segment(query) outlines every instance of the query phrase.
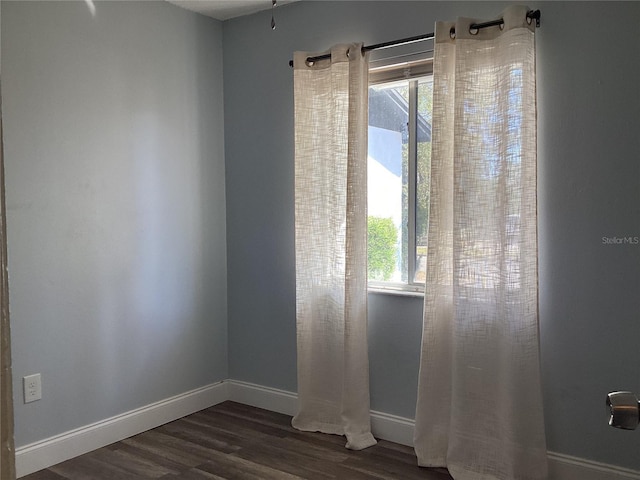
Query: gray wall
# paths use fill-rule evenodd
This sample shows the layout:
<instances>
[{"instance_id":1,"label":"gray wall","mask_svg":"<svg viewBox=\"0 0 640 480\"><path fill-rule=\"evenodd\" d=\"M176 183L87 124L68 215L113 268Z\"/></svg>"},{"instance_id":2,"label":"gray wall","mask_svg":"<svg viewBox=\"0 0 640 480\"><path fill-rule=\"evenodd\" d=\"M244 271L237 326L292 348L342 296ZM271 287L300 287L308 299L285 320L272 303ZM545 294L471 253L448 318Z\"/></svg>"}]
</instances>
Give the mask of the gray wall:
<instances>
[{"instance_id":1,"label":"gray wall","mask_svg":"<svg viewBox=\"0 0 640 480\"><path fill-rule=\"evenodd\" d=\"M17 447L227 378L226 255L221 23L162 2L96 2L96 15L92 16L85 2L2 2L2 87L5 140L16 438ZM43 400L23 405L21 377L38 372L42 374Z\"/></svg>"},{"instance_id":2,"label":"gray wall","mask_svg":"<svg viewBox=\"0 0 640 480\"><path fill-rule=\"evenodd\" d=\"M537 31L539 98L539 182L541 347L548 448L553 451L640 470L640 435L607 427L604 398L609 390L628 389L640 392L640 245L603 245L602 237L640 236L640 36L640 3L536 2L528 6L542 9L542 28ZM359 41L371 44L432 31L435 20L467 16L494 18L507 3L468 2L301 2L276 9L277 30L269 30L270 11L224 22L224 74L228 257L229 359L230 378L296 391L295 310L293 230L293 125L292 72L287 63L294 50L321 51L338 42ZM372 408L407 417L414 416L422 311L421 300L369 294L370 346Z\"/></svg>"},{"instance_id":3,"label":"gray wall","mask_svg":"<svg viewBox=\"0 0 640 480\"><path fill-rule=\"evenodd\" d=\"M546 416L549 447L557 451L640 469L640 431L626 432L606 427L605 394L611 390L628 389L640 393L640 245L603 245L603 237L640 237L640 51L640 3L543 3L543 26L538 37L539 161L539 216L541 345Z\"/></svg>"}]
</instances>

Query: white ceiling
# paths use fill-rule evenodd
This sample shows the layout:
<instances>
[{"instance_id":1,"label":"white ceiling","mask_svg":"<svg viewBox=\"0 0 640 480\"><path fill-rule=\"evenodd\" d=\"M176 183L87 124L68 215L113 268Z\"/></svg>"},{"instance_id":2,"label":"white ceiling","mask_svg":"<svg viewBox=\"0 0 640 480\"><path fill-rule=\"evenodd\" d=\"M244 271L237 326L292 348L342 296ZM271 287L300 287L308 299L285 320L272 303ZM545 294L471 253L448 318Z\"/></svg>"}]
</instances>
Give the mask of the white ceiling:
<instances>
[{"instance_id":1,"label":"white ceiling","mask_svg":"<svg viewBox=\"0 0 640 480\"><path fill-rule=\"evenodd\" d=\"M236 17L251 14L263 10L272 9L272 0L167 0L168 2L192 11L220 20L225 20ZM277 0L277 5L283 5L297 0Z\"/></svg>"}]
</instances>

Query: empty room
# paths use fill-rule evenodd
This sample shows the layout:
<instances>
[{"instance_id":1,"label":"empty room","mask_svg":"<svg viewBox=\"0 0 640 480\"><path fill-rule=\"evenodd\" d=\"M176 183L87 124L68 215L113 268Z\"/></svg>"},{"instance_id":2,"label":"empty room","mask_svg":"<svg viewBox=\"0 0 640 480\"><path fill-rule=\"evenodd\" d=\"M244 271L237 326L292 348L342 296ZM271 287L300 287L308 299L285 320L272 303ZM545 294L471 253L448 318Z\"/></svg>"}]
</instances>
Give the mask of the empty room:
<instances>
[{"instance_id":1,"label":"empty room","mask_svg":"<svg viewBox=\"0 0 640 480\"><path fill-rule=\"evenodd\" d=\"M0 403L0 479L248 479L603 480L640 479L640 101L640 2L330 1L101 0L41 1L1 0L0 9L2 299Z\"/></svg>"}]
</instances>

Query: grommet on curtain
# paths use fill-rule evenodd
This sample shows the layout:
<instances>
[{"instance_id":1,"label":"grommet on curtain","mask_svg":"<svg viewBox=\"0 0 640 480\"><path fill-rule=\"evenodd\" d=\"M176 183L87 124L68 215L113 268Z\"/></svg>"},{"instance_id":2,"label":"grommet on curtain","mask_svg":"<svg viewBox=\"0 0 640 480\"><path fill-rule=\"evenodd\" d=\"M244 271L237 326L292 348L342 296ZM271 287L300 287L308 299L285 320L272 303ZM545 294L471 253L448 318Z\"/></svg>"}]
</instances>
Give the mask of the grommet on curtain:
<instances>
[{"instance_id":1,"label":"grommet on curtain","mask_svg":"<svg viewBox=\"0 0 640 480\"><path fill-rule=\"evenodd\" d=\"M351 57L351 50L349 47L346 52L346 57L350 59ZM367 51L363 48L360 48L360 52L363 58L365 56L366 52Z\"/></svg>"},{"instance_id":2,"label":"grommet on curtain","mask_svg":"<svg viewBox=\"0 0 640 480\"><path fill-rule=\"evenodd\" d=\"M479 28L475 27L470 27L469 29L469 33L472 35L477 35L479 32Z\"/></svg>"},{"instance_id":3,"label":"grommet on curtain","mask_svg":"<svg viewBox=\"0 0 640 480\"><path fill-rule=\"evenodd\" d=\"M449 32L449 35L451 39L455 39L456 38L456 34L455 27L452 27Z\"/></svg>"}]
</instances>

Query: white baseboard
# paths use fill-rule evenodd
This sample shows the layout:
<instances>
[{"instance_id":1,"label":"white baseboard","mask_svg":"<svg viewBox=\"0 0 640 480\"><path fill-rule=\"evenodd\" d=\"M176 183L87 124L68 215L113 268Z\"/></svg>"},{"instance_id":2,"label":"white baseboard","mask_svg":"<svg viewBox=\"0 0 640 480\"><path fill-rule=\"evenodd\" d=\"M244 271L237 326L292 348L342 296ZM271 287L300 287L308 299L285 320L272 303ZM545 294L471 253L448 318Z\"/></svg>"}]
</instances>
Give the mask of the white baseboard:
<instances>
[{"instance_id":1,"label":"white baseboard","mask_svg":"<svg viewBox=\"0 0 640 480\"><path fill-rule=\"evenodd\" d=\"M413 447L414 421L415 420L375 411L371 411L371 427L374 437L407 446Z\"/></svg>"},{"instance_id":2,"label":"white baseboard","mask_svg":"<svg viewBox=\"0 0 640 480\"><path fill-rule=\"evenodd\" d=\"M228 384L223 381L181 394L117 416L86 426L16 449L16 465L17 477L21 477L110 444L159 426L182 417L222 402L228 399Z\"/></svg>"},{"instance_id":3,"label":"white baseboard","mask_svg":"<svg viewBox=\"0 0 640 480\"><path fill-rule=\"evenodd\" d=\"M631 470L616 466L597 462L554 452L548 452L549 472L549 480L570 480L574 479L585 480L640 480L640 471Z\"/></svg>"},{"instance_id":4,"label":"white baseboard","mask_svg":"<svg viewBox=\"0 0 640 480\"><path fill-rule=\"evenodd\" d=\"M227 380L229 396L228 400L292 416L297 413L298 403L297 393L287 391L245 382L234 380Z\"/></svg>"},{"instance_id":5,"label":"white baseboard","mask_svg":"<svg viewBox=\"0 0 640 480\"><path fill-rule=\"evenodd\" d=\"M289 415L296 415L298 402L297 393L235 380L226 380L161 401L142 408L29 445L16 449L16 465L18 478L66 460L118 441L228 400ZM549 466L549 480L640 480L640 472L554 452L548 452ZM413 445L414 420L375 411L371 411L372 431L375 437L409 446Z\"/></svg>"}]
</instances>

